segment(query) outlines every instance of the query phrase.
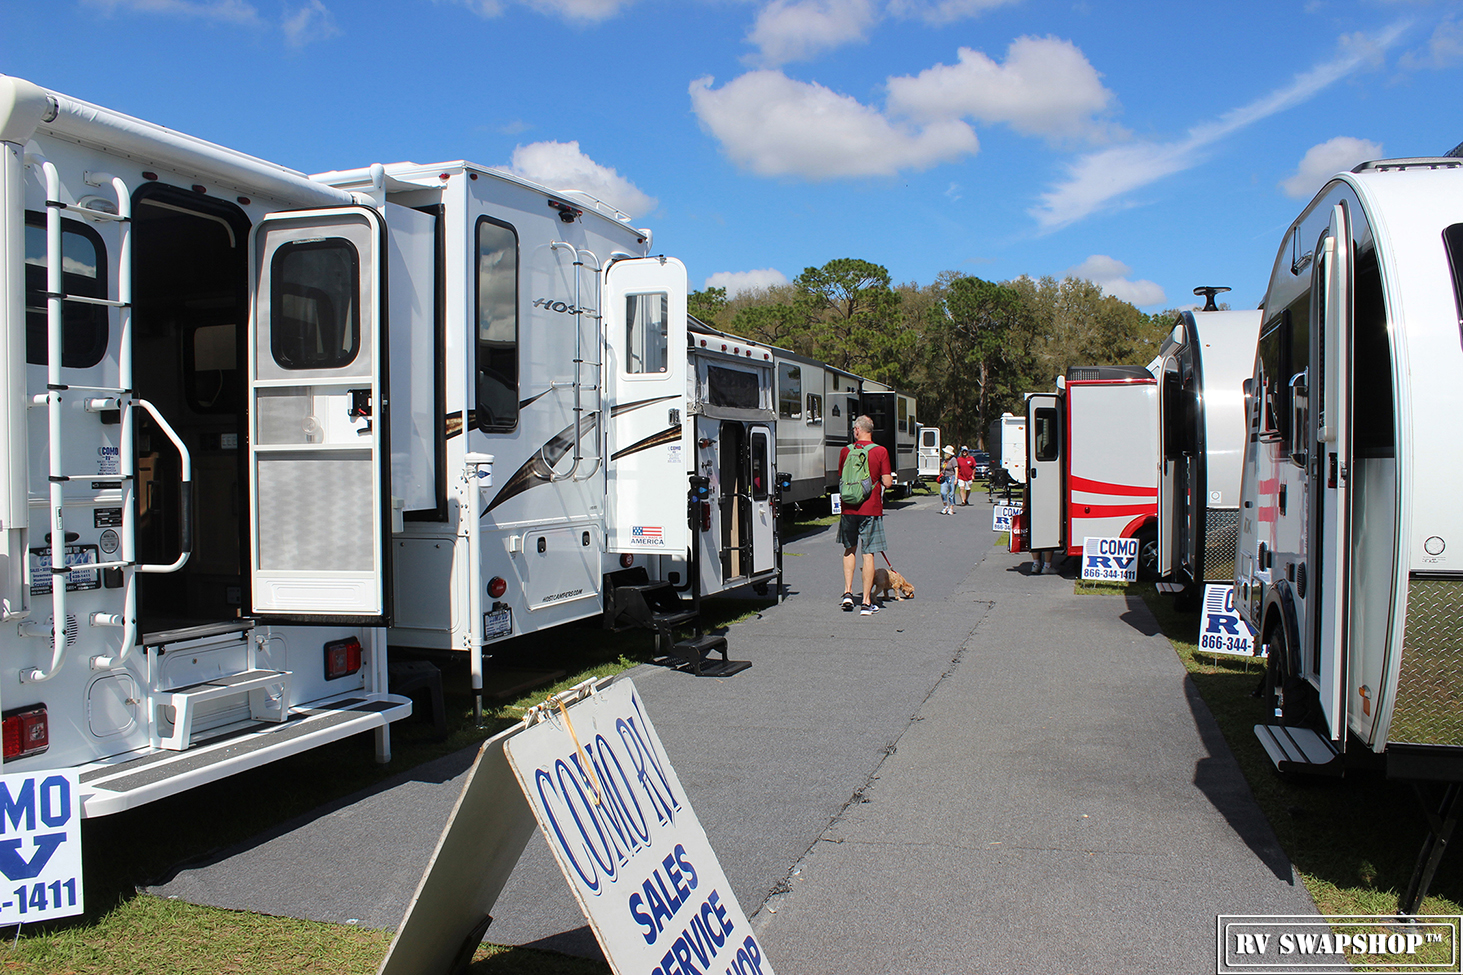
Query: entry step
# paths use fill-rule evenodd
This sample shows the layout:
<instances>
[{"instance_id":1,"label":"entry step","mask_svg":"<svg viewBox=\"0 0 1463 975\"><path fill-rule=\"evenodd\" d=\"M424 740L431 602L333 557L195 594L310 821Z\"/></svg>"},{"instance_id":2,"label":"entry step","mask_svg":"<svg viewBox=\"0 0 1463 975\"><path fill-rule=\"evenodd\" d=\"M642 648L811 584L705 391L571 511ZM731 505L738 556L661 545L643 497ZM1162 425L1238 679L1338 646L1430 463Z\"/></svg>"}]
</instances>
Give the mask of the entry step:
<instances>
[{"instance_id":1,"label":"entry step","mask_svg":"<svg viewBox=\"0 0 1463 975\"><path fill-rule=\"evenodd\" d=\"M672 654L685 660L680 669L687 670L697 676L730 676L751 667L750 661L728 659L728 642L724 635L708 634L677 642L673 645ZM720 653L720 661L705 659L713 653Z\"/></svg>"},{"instance_id":2,"label":"entry step","mask_svg":"<svg viewBox=\"0 0 1463 975\"><path fill-rule=\"evenodd\" d=\"M157 741L160 747L174 751L186 751L191 745L192 721L197 705L217 699L247 696L251 718L256 721L283 722L286 718L291 672L258 669L219 677L208 681L176 689L162 691L154 696L155 708L171 707L173 711L173 733ZM271 688L276 690L272 697L269 692Z\"/></svg>"},{"instance_id":3,"label":"entry step","mask_svg":"<svg viewBox=\"0 0 1463 975\"><path fill-rule=\"evenodd\" d=\"M1344 771L1344 759L1333 743L1308 728L1279 725L1255 725L1254 732L1275 766L1280 772L1299 772L1339 777Z\"/></svg>"}]
</instances>

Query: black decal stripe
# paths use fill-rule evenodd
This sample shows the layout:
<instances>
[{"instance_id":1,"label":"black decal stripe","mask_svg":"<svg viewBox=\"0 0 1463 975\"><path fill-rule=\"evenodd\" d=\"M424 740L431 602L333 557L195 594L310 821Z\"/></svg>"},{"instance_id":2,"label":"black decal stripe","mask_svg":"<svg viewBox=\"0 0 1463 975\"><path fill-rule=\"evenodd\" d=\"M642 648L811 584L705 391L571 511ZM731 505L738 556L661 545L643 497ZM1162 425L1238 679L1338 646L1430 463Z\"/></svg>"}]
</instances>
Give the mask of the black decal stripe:
<instances>
[{"instance_id":1,"label":"black decal stripe","mask_svg":"<svg viewBox=\"0 0 1463 975\"><path fill-rule=\"evenodd\" d=\"M610 413L611 417L655 403L681 398L681 394L672 394L658 397L616 405L612 407Z\"/></svg>"},{"instance_id":2,"label":"black decal stripe","mask_svg":"<svg viewBox=\"0 0 1463 975\"><path fill-rule=\"evenodd\" d=\"M522 410L552 390L546 390L541 393L519 402L519 409Z\"/></svg>"},{"instance_id":3,"label":"black decal stripe","mask_svg":"<svg viewBox=\"0 0 1463 975\"><path fill-rule=\"evenodd\" d=\"M678 425L667 428L622 450L612 454L611 459L613 461L655 446L673 443L680 440L682 433L682 428Z\"/></svg>"},{"instance_id":4,"label":"black decal stripe","mask_svg":"<svg viewBox=\"0 0 1463 975\"><path fill-rule=\"evenodd\" d=\"M508 479L484 511L484 515L499 505L533 487L550 482L552 478L552 470L569 452L574 442L574 426L570 425L550 440ZM587 415L581 426L581 439L596 436L599 414L595 412Z\"/></svg>"}]
</instances>

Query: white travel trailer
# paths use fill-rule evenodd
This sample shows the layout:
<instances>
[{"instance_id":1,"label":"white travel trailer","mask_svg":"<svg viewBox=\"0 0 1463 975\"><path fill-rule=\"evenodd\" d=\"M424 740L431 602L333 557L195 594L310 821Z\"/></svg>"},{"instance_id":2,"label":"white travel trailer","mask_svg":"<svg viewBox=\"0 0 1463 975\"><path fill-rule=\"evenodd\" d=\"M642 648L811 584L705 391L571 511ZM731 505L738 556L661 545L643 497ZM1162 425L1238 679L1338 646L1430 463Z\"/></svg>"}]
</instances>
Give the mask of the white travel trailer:
<instances>
[{"instance_id":1,"label":"white travel trailer","mask_svg":"<svg viewBox=\"0 0 1463 975\"><path fill-rule=\"evenodd\" d=\"M1074 557L1081 554L1085 537L1137 538L1140 542L1140 566L1146 574L1154 571L1156 563L1157 468L1157 386L1153 374L1142 366L1086 366L1070 368L1054 393L1029 394L1027 401L1027 474L1024 527L1030 533L1025 543L1032 551L1059 550Z\"/></svg>"},{"instance_id":2,"label":"white travel trailer","mask_svg":"<svg viewBox=\"0 0 1463 975\"><path fill-rule=\"evenodd\" d=\"M1027 445L1026 441L1027 417L1004 412L1001 417L992 422L988 437L994 466L1004 472L1010 483L1025 485L1027 478Z\"/></svg>"},{"instance_id":3,"label":"white travel trailer","mask_svg":"<svg viewBox=\"0 0 1463 975\"><path fill-rule=\"evenodd\" d=\"M1463 780L1463 682L1454 660L1463 612L1463 510L1455 500L1463 462L1454 429L1463 409L1463 342L1463 159L1425 159L1370 162L1332 179L1286 233L1270 279L1247 409L1250 435L1243 473L1241 539L1235 567L1236 602L1269 649L1269 687L1282 727L1257 729L1284 767L1338 763L1352 752L1383 753L1392 777ZM1327 746L1300 759L1282 748L1292 740Z\"/></svg>"},{"instance_id":4,"label":"white travel trailer","mask_svg":"<svg viewBox=\"0 0 1463 975\"><path fill-rule=\"evenodd\" d=\"M920 425L917 429L918 447L918 478L927 480L937 478L941 467L941 453L942 445L940 428Z\"/></svg>"},{"instance_id":5,"label":"white travel trailer","mask_svg":"<svg viewBox=\"0 0 1463 975\"><path fill-rule=\"evenodd\" d=\"M1255 731L1280 769L1339 772L1350 762L1381 755L1389 778L1463 782L1463 676L1457 661L1463 634L1463 511L1456 499L1463 461L1455 427L1463 410L1463 159L1378 160L1332 178L1286 232L1270 277L1247 409L1250 436L1243 471L1241 531L1235 569L1236 604L1270 651L1265 693L1277 717ZM1414 912L1430 877L1422 857L1401 909ZM1435 817L1450 829L1456 818L1456 785ZM1447 834L1435 832L1424 852L1434 868Z\"/></svg>"},{"instance_id":6,"label":"white travel trailer","mask_svg":"<svg viewBox=\"0 0 1463 975\"><path fill-rule=\"evenodd\" d=\"M389 694L385 631L392 518L420 503L397 475L386 405L414 400L402 379L431 366L431 352L393 344L385 319L415 314L411 286L386 288L389 268L414 242L388 234L380 211L368 201L275 165L15 79L0 76L0 275L5 282L0 331L5 350L0 378L0 707L4 711L5 771L79 769L84 815L107 815L359 732L375 731L379 759L389 758L389 723L410 713L410 700ZM446 472L428 456L421 474L428 485ZM415 213L430 244L434 217Z\"/></svg>"},{"instance_id":7,"label":"white travel trailer","mask_svg":"<svg viewBox=\"0 0 1463 975\"><path fill-rule=\"evenodd\" d=\"M1246 436L1243 387L1252 370L1260 320L1260 311L1219 311L1210 298L1208 311L1181 311L1152 368L1159 379L1159 413L1158 574L1179 588L1179 598L1187 604L1201 598L1204 582L1231 582L1238 533L1240 478ZM1213 292L1221 289L1199 289L1196 293Z\"/></svg>"},{"instance_id":8,"label":"white travel trailer","mask_svg":"<svg viewBox=\"0 0 1463 975\"><path fill-rule=\"evenodd\" d=\"M783 504L800 504L826 495L825 406L825 365L817 360L784 349L772 348L776 369L777 437L777 470L790 476L790 487L782 496Z\"/></svg>"}]
</instances>

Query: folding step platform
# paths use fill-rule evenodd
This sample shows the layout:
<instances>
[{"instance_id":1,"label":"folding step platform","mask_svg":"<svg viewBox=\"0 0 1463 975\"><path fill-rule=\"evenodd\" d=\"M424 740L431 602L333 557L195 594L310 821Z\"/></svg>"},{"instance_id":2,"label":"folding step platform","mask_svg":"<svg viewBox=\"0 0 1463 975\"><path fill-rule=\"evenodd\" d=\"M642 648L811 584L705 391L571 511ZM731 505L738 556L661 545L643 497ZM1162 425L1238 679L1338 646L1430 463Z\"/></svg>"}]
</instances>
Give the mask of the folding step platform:
<instances>
[{"instance_id":1,"label":"folding step platform","mask_svg":"<svg viewBox=\"0 0 1463 975\"><path fill-rule=\"evenodd\" d=\"M1308 728L1277 725L1254 725L1254 732L1277 769L1282 773L1297 772L1315 775L1340 776L1344 773L1344 759L1333 743Z\"/></svg>"},{"instance_id":2,"label":"folding step platform","mask_svg":"<svg viewBox=\"0 0 1463 975\"><path fill-rule=\"evenodd\" d=\"M685 670L697 676L724 677L731 676L751 667L751 661L728 659L728 643L725 635L707 634L674 643L671 656L682 658L685 662L678 669ZM712 653L721 653L720 661L707 659Z\"/></svg>"}]
</instances>

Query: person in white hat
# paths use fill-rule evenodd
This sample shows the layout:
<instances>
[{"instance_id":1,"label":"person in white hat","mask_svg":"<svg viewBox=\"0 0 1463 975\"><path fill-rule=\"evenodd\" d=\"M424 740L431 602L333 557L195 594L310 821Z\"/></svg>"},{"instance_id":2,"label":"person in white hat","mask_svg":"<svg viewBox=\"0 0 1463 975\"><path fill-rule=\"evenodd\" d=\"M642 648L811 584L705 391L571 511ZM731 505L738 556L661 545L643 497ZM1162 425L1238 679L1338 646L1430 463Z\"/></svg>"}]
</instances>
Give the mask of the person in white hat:
<instances>
[{"instance_id":1,"label":"person in white hat","mask_svg":"<svg viewBox=\"0 0 1463 975\"><path fill-rule=\"evenodd\" d=\"M957 478L957 465L954 446L946 445L943 451L943 459L938 479L942 501L941 515L954 515L956 482Z\"/></svg>"}]
</instances>

